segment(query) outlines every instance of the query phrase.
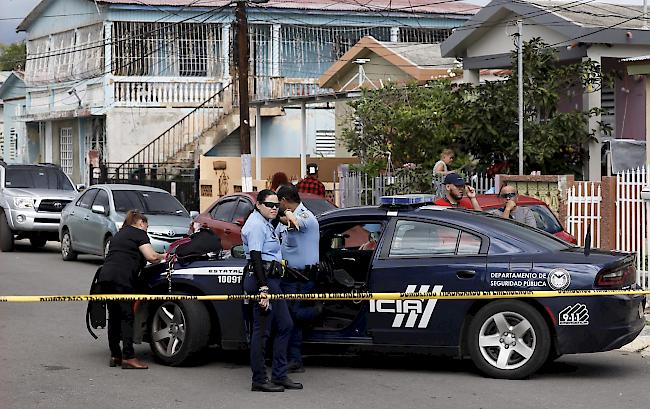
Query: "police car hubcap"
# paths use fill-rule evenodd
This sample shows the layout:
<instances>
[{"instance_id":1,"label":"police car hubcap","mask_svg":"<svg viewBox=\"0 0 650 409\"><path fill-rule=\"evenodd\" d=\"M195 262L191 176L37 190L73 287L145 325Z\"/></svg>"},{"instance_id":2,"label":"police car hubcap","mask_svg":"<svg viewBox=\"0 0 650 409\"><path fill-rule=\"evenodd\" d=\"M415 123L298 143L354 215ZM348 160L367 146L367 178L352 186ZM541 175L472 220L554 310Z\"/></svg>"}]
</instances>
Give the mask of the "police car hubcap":
<instances>
[{"instance_id":1,"label":"police car hubcap","mask_svg":"<svg viewBox=\"0 0 650 409\"><path fill-rule=\"evenodd\" d=\"M526 318L519 314L514 312L500 312L490 317L483 323L479 335L479 345L480 351L484 359L489 363L499 369L508 370L519 368L528 362L534 353L537 342L537 338L534 330L531 324Z\"/></svg>"},{"instance_id":2,"label":"police car hubcap","mask_svg":"<svg viewBox=\"0 0 650 409\"><path fill-rule=\"evenodd\" d=\"M182 347L185 337L185 317L180 307L174 303L165 303L158 308L154 317L152 327L152 338L157 351L164 356L170 357L177 353Z\"/></svg>"}]
</instances>

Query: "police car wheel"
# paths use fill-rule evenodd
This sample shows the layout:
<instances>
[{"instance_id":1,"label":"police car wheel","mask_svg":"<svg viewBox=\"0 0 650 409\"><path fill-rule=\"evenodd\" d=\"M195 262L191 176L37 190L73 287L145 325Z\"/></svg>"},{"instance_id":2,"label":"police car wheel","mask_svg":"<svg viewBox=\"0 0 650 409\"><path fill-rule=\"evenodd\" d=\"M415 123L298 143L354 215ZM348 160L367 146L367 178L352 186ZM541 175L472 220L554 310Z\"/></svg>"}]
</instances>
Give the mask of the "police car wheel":
<instances>
[{"instance_id":1,"label":"police car wheel","mask_svg":"<svg viewBox=\"0 0 650 409\"><path fill-rule=\"evenodd\" d=\"M61 241L61 253L63 261L72 261L77 259L77 253L73 250L71 236L67 228L63 233Z\"/></svg>"},{"instance_id":2,"label":"police car wheel","mask_svg":"<svg viewBox=\"0 0 650 409\"><path fill-rule=\"evenodd\" d=\"M521 379L529 376L538 370L547 360L551 343L550 333L546 323L538 311L528 304L515 300L494 301L482 308L473 319L470 325L468 335L468 347L472 360L479 370L490 377L508 379Z\"/></svg>"},{"instance_id":3,"label":"police car wheel","mask_svg":"<svg viewBox=\"0 0 650 409\"><path fill-rule=\"evenodd\" d=\"M192 359L207 347L210 330L210 317L205 305L199 302L185 301L167 301L158 306L151 320L150 332L151 336L150 346L155 358L161 363L172 366L178 366L192 363Z\"/></svg>"}]
</instances>

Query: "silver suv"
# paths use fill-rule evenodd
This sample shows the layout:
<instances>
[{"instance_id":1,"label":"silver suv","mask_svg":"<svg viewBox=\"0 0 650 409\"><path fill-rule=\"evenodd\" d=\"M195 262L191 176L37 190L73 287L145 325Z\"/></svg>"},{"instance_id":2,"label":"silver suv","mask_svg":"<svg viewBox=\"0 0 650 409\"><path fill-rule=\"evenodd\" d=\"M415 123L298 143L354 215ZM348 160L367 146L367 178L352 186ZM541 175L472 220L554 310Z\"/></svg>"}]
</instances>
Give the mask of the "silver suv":
<instances>
[{"instance_id":1,"label":"silver suv","mask_svg":"<svg viewBox=\"0 0 650 409\"><path fill-rule=\"evenodd\" d=\"M29 165L8 165L0 160L0 252L13 251L15 239L29 238L32 246L38 248L43 247L48 240L58 241L58 229L62 210L75 197L77 190L69 178L58 166L49 164Z\"/></svg>"}]
</instances>

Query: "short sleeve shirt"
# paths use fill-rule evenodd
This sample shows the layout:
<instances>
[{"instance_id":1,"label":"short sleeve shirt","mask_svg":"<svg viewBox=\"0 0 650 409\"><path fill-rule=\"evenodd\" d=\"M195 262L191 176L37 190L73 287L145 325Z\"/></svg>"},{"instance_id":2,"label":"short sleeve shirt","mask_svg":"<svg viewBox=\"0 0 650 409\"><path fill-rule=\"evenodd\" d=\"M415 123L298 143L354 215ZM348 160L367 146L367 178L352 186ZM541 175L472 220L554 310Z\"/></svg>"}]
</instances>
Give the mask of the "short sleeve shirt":
<instances>
[{"instance_id":1,"label":"short sleeve shirt","mask_svg":"<svg viewBox=\"0 0 650 409\"><path fill-rule=\"evenodd\" d=\"M279 239L271 222L262 216L259 211L253 211L253 213L249 216L241 230L241 234L246 258L250 260L250 251L260 251L262 254L262 260L267 261L278 261L282 260L280 243Z\"/></svg>"},{"instance_id":2,"label":"short sleeve shirt","mask_svg":"<svg viewBox=\"0 0 650 409\"><path fill-rule=\"evenodd\" d=\"M314 265L319 262L319 241L320 235L318 222L315 216L301 203L294 212L300 229L291 228L281 223L277 226L276 231L281 240L283 258L287 260L289 267L299 269L303 269L307 266Z\"/></svg>"},{"instance_id":3,"label":"short sleeve shirt","mask_svg":"<svg viewBox=\"0 0 650 409\"><path fill-rule=\"evenodd\" d=\"M510 219L514 220L520 223L525 224L531 227L538 227L533 213L528 207L517 206L514 210L510 212ZM501 208L494 211L492 213L502 217L505 208Z\"/></svg>"},{"instance_id":4,"label":"short sleeve shirt","mask_svg":"<svg viewBox=\"0 0 650 409\"><path fill-rule=\"evenodd\" d=\"M469 198L464 197L455 205L450 202L445 198L441 198L437 199L434 203L434 205L441 206L454 207L458 207L473 210L473 206Z\"/></svg>"},{"instance_id":5,"label":"short sleeve shirt","mask_svg":"<svg viewBox=\"0 0 650 409\"><path fill-rule=\"evenodd\" d=\"M134 289L138 273L146 265L146 260L140 251L139 247L150 242L149 236L144 230L128 225L126 225L111 239L108 254L101 271L99 281L102 282L110 282L120 287L127 289Z\"/></svg>"}]
</instances>

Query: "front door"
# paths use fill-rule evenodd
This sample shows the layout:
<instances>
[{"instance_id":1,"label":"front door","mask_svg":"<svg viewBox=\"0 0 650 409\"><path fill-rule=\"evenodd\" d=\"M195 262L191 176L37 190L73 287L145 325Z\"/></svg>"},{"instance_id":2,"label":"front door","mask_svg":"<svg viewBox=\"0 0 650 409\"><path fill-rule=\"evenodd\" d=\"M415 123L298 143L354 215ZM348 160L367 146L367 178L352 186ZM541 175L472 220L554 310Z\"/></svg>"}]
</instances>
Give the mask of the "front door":
<instances>
[{"instance_id":1,"label":"front door","mask_svg":"<svg viewBox=\"0 0 650 409\"><path fill-rule=\"evenodd\" d=\"M487 239L476 234L447 225L406 218L392 219L382 240L380 254L373 260L368 287L371 292L390 292L465 291L481 289L486 266ZM432 300L384 300L370 301L368 317L368 328L374 343L385 344L420 345L443 347L458 345L460 331L465 314L473 300L451 300L441 301Z\"/></svg>"},{"instance_id":2,"label":"front door","mask_svg":"<svg viewBox=\"0 0 650 409\"><path fill-rule=\"evenodd\" d=\"M73 219L69 226L75 250L80 250L84 252L94 252L92 242L94 231L89 225L88 222L92 214L91 207L95 197L98 192L98 189L95 188L87 190L76 203L71 216Z\"/></svg>"},{"instance_id":3,"label":"front door","mask_svg":"<svg viewBox=\"0 0 650 409\"><path fill-rule=\"evenodd\" d=\"M93 201L86 224L91 233L89 236L89 244L93 253L99 255L104 255L104 243L109 221L107 214L100 214L92 212L92 206L99 205L104 207L105 211L109 212L110 208L108 193L102 189L99 190Z\"/></svg>"}]
</instances>

